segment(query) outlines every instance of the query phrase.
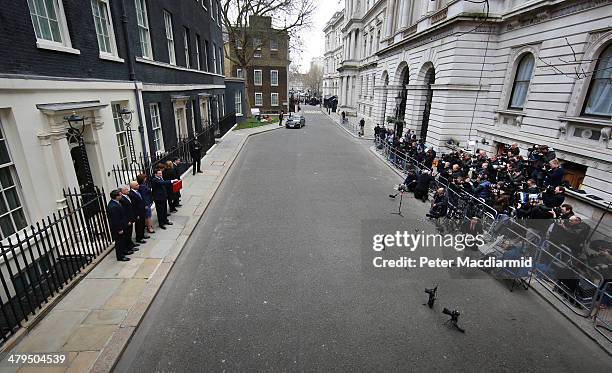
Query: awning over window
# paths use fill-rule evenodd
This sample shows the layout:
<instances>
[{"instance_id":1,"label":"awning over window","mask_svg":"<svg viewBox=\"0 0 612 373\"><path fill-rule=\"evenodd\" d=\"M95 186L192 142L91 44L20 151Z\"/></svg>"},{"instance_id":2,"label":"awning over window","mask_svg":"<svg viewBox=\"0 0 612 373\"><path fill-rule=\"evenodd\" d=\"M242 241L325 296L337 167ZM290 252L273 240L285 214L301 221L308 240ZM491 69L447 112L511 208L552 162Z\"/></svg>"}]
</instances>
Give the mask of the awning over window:
<instances>
[{"instance_id":1,"label":"awning over window","mask_svg":"<svg viewBox=\"0 0 612 373\"><path fill-rule=\"evenodd\" d=\"M73 102L59 103L37 104L36 107L44 113L50 115L65 113L72 113L73 111L90 110L99 110L103 108L108 106L108 104L102 104L97 100L95 101L89 101Z\"/></svg>"}]
</instances>

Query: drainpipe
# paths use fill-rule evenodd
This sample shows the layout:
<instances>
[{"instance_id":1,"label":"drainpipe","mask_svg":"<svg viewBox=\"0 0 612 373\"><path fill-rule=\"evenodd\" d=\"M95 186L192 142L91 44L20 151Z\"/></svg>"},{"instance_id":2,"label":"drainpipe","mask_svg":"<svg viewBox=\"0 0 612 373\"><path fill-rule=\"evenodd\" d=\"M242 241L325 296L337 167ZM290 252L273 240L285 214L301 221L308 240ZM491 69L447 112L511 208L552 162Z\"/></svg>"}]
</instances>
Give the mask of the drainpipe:
<instances>
[{"instance_id":1,"label":"drainpipe","mask_svg":"<svg viewBox=\"0 0 612 373\"><path fill-rule=\"evenodd\" d=\"M129 74L129 80L134 82L134 92L136 99L136 110L138 115L139 123L138 130L140 137L142 148L143 159L146 160L148 155L146 139L144 133L144 126L145 120L142 114L142 106L143 108L141 91L136 81L136 75L134 65L135 58L129 36L127 9L125 4L125 0L121 0L121 8L122 14L121 18L125 44L126 48L126 57Z\"/></svg>"}]
</instances>

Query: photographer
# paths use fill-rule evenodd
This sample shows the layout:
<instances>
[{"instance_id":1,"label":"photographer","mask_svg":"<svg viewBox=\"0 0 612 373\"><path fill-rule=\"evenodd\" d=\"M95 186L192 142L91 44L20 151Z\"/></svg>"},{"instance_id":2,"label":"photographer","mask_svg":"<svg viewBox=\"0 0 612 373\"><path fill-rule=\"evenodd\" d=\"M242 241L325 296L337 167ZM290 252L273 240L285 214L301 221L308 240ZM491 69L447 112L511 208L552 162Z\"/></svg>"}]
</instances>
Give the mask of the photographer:
<instances>
[{"instance_id":1,"label":"photographer","mask_svg":"<svg viewBox=\"0 0 612 373\"><path fill-rule=\"evenodd\" d=\"M434 179L431 174L429 170L424 170L418 177L415 185L414 192L415 198L423 201L423 202L427 201L429 188Z\"/></svg>"},{"instance_id":2,"label":"photographer","mask_svg":"<svg viewBox=\"0 0 612 373\"><path fill-rule=\"evenodd\" d=\"M549 236L550 240L560 246L565 245L571 252L573 256L578 257L583 253L584 245L588 236L590 231L590 227L582 221L580 217L574 215L567 219L555 224Z\"/></svg>"},{"instance_id":3,"label":"photographer","mask_svg":"<svg viewBox=\"0 0 612 373\"><path fill-rule=\"evenodd\" d=\"M438 218L446 216L448 208L448 200L445 194L445 188L438 188L435 195L429 212L426 216L430 218Z\"/></svg>"},{"instance_id":4,"label":"photographer","mask_svg":"<svg viewBox=\"0 0 612 373\"><path fill-rule=\"evenodd\" d=\"M557 187L562 183L565 172L563 168L561 167L559 161L556 159L554 159L549 162L550 168L546 172L544 183L545 186L552 187Z\"/></svg>"},{"instance_id":5,"label":"photographer","mask_svg":"<svg viewBox=\"0 0 612 373\"><path fill-rule=\"evenodd\" d=\"M565 189L560 186L554 187L556 188L548 187L542 195L542 200L543 198L544 205L550 208L560 207L563 203L565 199Z\"/></svg>"}]
</instances>

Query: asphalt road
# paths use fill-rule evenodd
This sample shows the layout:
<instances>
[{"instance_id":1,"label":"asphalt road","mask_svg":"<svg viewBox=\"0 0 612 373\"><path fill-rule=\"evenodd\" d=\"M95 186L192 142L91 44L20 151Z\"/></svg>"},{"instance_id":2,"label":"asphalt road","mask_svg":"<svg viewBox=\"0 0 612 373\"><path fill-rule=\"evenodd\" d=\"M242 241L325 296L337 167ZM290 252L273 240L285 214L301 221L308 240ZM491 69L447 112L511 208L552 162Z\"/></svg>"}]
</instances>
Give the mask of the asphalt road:
<instances>
[{"instance_id":1,"label":"asphalt road","mask_svg":"<svg viewBox=\"0 0 612 373\"><path fill-rule=\"evenodd\" d=\"M367 234L373 227L401 225L407 229L428 229L422 218L426 206L411 199L403 201L405 217L390 214L398 204L386 197L399 178L368 151L366 142L350 137L321 114L307 113L307 126L301 129L283 129L254 136L249 140L193 234L117 366L116 372L294 372L519 371L592 372L611 371L612 359L532 291L509 291L506 283L490 278L462 278L440 269L409 271L401 269L371 269ZM468 330L464 335L443 324L447 317L440 312L443 306L459 307L462 314L459 322ZM422 305L426 299L423 288L439 284L439 300L433 311Z\"/></svg>"}]
</instances>

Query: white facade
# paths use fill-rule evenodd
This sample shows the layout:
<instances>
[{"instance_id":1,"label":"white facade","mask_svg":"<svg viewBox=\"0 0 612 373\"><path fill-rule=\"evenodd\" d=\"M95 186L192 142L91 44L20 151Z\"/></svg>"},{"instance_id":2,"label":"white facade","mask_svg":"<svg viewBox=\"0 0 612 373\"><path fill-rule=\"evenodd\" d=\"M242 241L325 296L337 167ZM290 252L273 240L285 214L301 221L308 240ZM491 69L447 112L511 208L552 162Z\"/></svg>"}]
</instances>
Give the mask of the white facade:
<instances>
[{"instance_id":1,"label":"white facade","mask_svg":"<svg viewBox=\"0 0 612 373\"><path fill-rule=\"evenodd\" d=\"M324 29L325 35L325 47L323 73L323 97L335 96L339 95L340 76L337 70L339 67L343 59L343 37L341 28L343 24L344 16L344 12L340 11L335 13Z\"/></svg>"},{"instance_id":2,"label":"white facade","mask_svg":"<svg viewBox=\"0 0 612 373\"><path fill-rule=\"evenodd\" d=\"M8 168L18 188L19 202L29 225L66 206L62 189L79 187L72 151L76 145L67 139L68 123L63 118L73 113L86 117L83 135L91 172L95 185L104 188L107 193L116 186L113 175L108 173L113 166L129 160L129 148L125 140L126 132L118 130L115 122L118 118L116 108L123 107L133 111L131 124L136 154L140 152L142 147L138 131L139 121L136 102L138 94L134 82L119 82L80 80L64 80L14 77L0 79L0 125L10 157ZM55 110L63 105L72 109Z\"/></svg>"},{"instance_id":3,"label":"white facade","mask_svg":"<svg viewBox=\"0 0 612 373\"><path fill-rule=\"evenodd\" d=\"M493 153L503 144L518 143L523 151L535 144L546 144L553 147L568 172L573 175L572 185L608 200L612 200L612 145L610 141L612 126L610 109L612 62L601 58L603 53L610 53L612 42L612 0L505 1L491 0L488 16L484 4L460 0L414 1L388 0L346 0L342 29L343 59L335 69L340 76L340 105L347 113L353 111L370 125L386 122L387 117L398 117L405 121L405 128L413 129L441 152L451 140L462 147L481 148ZM329 23L325 35L333 30ZM326 70L328 80L334 72Z\"/></svg>"}]
</instances>

